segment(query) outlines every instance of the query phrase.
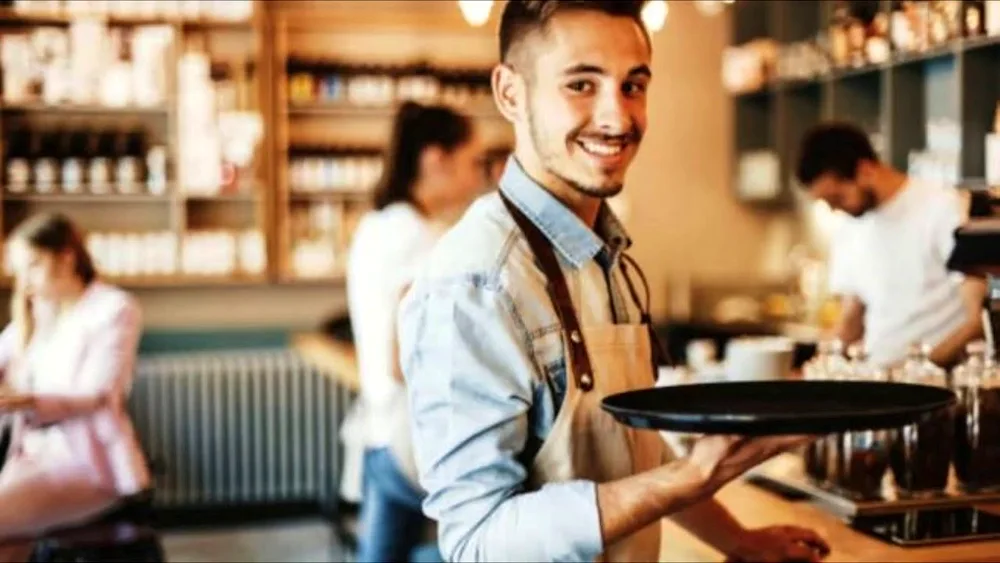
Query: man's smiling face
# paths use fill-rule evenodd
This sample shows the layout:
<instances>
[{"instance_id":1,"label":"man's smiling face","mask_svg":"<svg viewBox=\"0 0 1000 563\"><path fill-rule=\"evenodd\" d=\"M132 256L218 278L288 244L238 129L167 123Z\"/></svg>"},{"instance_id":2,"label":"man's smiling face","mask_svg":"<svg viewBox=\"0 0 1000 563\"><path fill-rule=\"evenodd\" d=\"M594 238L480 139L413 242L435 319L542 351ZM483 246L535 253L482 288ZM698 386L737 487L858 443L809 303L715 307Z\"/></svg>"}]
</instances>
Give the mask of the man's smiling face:
<instances>
[{"instance_id":1,"label":"man's smiling face","mask_svg":"<svg viewBox=\"0 0 1000 563\"><path fill-rule=\"evenodd\" d=\"M582 10L568 10L555 15L541 31L535 32L525 39L511 58L511 66L524 83L517 91L517 105L525 109L513 120L518 144L518 155L525 165L544 176L536 179L547 185L562 183L582 194L602 198L614 196L621 191L628 167L636 155L646 127L646 94L651 78L651 48L647 37L636 21L630 18Z\"/></svg>"}]
</instances>

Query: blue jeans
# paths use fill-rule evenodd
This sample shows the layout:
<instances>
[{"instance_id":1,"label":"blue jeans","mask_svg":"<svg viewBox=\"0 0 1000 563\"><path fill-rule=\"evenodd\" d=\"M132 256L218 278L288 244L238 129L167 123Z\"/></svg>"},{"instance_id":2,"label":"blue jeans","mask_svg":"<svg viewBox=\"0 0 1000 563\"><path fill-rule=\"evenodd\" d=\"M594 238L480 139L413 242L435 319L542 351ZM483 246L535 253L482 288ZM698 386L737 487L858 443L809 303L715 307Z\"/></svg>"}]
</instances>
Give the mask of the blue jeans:
<instances>
[{"instance_id":1,"label":"blue jeans","mask_svg":"<svg viewBox=\"0 0 1000 563\"><path fill-rule=\"evenodd\" d=\"M427 521L421 510L423 494L412 486L399 469L394 458L387 448L365 450L363 464L363 476L364 486L361 510L361 528L359 537L357 559L361 563L383 563L412 562L433 563L443 561L435 545L419 548Z\"/></svg>"}]
</instances>

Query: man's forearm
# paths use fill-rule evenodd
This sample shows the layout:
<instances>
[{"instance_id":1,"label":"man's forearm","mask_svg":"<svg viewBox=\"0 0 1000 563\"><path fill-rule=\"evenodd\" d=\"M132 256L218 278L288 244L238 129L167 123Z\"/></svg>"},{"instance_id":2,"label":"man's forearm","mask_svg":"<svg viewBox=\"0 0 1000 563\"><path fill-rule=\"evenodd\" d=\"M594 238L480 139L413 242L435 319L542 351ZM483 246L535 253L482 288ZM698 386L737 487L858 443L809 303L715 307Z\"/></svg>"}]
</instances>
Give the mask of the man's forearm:
<instances>
[{"instance_id":1,"label":"man's forearm","mask_svg":"<svg viewBox=\"0 0 1000 563\"><path fill-rule=\"evenodd\" d=\"M682 511L708 498L711 494L703 474L691 464L682 460L616 481L597 485L598 504L604 545L611 544L634 533L666 516Z\"/></svg>"},{"instance_id":2,"label":"man's forearm","mask_svg":"<svg viewBox=\"0 0 1000 563\"><path fill-rule=\"evenodd\" d=\"M935 364L947 368L958 362L967 343L982 338L984 334L982 322L982 314L983 302L987 293L987 288L985 280L972 277L966 277L961 286L960 291L965 311L966 322L946 338L932 350L930 358Z\"/></svg>"},{"instance_id":3,"label":"man's forearm","mask_svg":"<svg viewBox=\"0 0 1000 563\"><path fill-rule=\"evenodd\" d=\"M978 318L974 321L970 320L953 332L933 349L930 356L930 360L935 364L948 369L958 362L963 352L966 345L970 342L983 337L983 329L981 321Z\"/></svg>"}]
</instances>

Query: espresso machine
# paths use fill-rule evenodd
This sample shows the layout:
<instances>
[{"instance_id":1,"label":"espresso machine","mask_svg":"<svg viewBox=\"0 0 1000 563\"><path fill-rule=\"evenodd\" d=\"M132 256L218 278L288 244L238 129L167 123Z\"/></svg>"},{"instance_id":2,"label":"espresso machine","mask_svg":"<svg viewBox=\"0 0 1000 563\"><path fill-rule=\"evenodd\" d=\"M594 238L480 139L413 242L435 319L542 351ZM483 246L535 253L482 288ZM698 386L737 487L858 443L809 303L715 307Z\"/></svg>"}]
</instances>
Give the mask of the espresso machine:
<instances>
[{"instance_id":1,"label":"espresso machine","mask_svg":"<svg viewBox=\"0 0 1000 563\"><path fill-rule=\"evenodd\" d=\"M954 485L960 471L964 470L962 477L969 478L968 467L959 467L957 455L948 492L918 498L902 496L890 492L867 498L854 498L808 477L807 471L789 458L751 472L747 480L789 499L807 500L840 518L855 529L885 542L905 547L912 547L970 541L1000 539L1000 490L995 486L974 492ZM993 351L987 362L1000 362L1000 212L1000 190L974 193L970 221L955 232L955 247L947 265L949 270L984 279L987 284L987 293L983 303L982 316L986 345L982 352ZM1000 406L1000 376L993 375L991 390L975 389L975 418L987 417L987 399L993 411L990 426L997 427L997 410ZM978 437L990 443L976 462L989 469L994 486L1000 466L997 455L1000 432L975 429ZM954 384L958 399L955 441L959 440L958 422L974 409L962 406L970 401L966 389Z\"/></svg>"},{"instance_id":2,"label":"espresso machine","mask_svg":"<svg viewBox=\"0 0 1000 563\"><path fill-rule=\"evenodd\" d=\"M969 275L983 277L987 284L987 292L983 306L983 322L987 343L991 346L995 358L1000 358L997 336L1000 335L1000 214L991 214L986 216L972 217L968 223L956 231L956 245L948 264L948 269ZM990 210L996 208L991 205Z\"/></svg>"}]
</instances>

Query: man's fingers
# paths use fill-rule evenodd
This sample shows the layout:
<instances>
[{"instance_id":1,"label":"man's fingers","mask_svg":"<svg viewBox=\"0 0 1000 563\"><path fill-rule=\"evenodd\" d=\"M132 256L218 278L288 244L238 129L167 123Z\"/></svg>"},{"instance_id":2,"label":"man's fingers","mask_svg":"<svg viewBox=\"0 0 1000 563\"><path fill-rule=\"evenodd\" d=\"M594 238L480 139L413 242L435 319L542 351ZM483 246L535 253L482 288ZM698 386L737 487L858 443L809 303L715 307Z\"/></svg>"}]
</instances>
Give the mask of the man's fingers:
<instances>
[{"instance_id":1,"label":"man's fingers","mask_svg":"<svg viewBox=\"0 0 1000 563\"><path fill-rule=\"evenodd\" d=\"M825 539L813 530L792 526L786 526L782 528L782 533L786 536L789 541L802 543L824 555L829 554L830 549L829 545Z\"/></svg>"},{"instance_id":2,"label":"man's fingers","mask_svg":"<svg viewBox=\"0 0 1000 563\"><path fill-rule=\"evenodd\" d=\"M820 562L822 557L817 550L806 544L800 543L789 543L784 551L782 561L795 562Z\"/></svg>"}]
</instances>

